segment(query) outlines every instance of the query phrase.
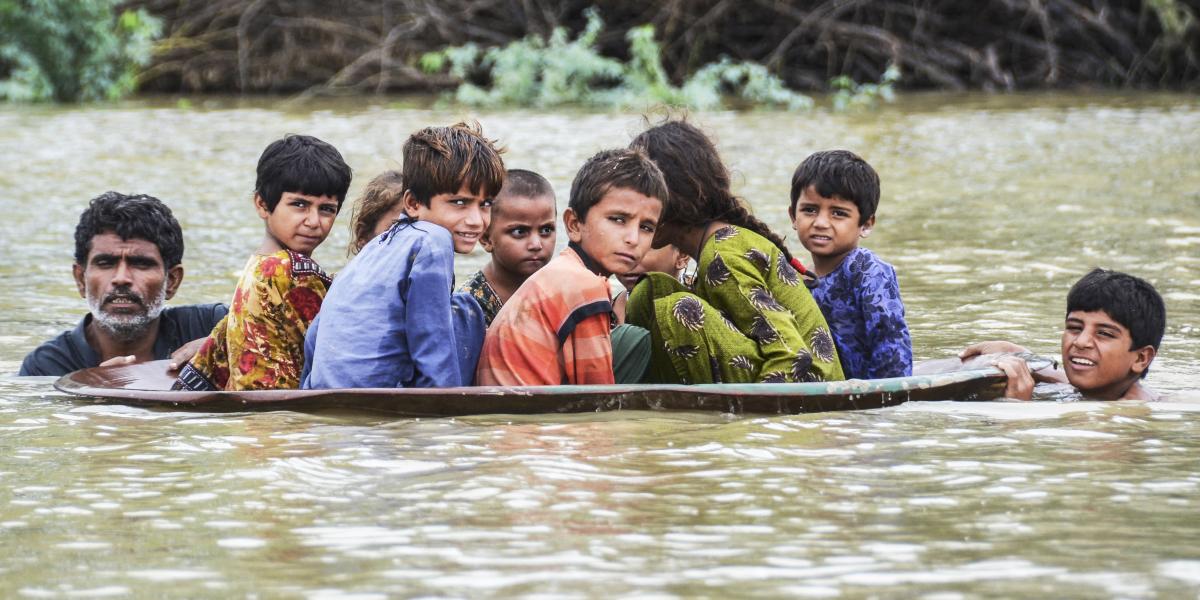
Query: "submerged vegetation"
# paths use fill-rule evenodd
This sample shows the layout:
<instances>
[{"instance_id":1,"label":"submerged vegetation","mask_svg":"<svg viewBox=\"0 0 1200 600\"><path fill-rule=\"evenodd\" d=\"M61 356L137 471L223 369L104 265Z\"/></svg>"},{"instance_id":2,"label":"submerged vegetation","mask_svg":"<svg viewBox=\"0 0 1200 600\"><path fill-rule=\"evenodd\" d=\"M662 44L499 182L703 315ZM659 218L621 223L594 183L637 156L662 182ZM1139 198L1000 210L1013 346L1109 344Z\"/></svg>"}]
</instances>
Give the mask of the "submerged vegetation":
<instances>
[{"instance_id":1,"label":"submerged vegetation","mask_svg":"<svg viewBox=\"0 0 1200 600\"><path fill-rule=\"evenodd\" d=\"M762 65L746 62L734 62L726 58L703 67L679 87L671 83L663 66L661 48L655 40L652 24L631 28L627 33L629 60L624 62L601 55L596 45L604 24L595 10L588 10L585 29L572 41L565 27L556 27L547 40L533 34L505 45L484 50L473 44L450 47L423 55L419 63L425 71L436 74L445 70L462 82L453 94L460 103L482 106L515 105L543 107L571 104L624 107L663 104L709 109L722 107L724 96L732 96L747 104L775 106L796 109L812 107L812 100L807 96L787 89L781 80L768 72Z\"/></svg>"},{"instance_id":2,"label":"submerged vegetation","mask_svg":"<svg viewBox=\"0 0 1200 600\"><path fill-rule=\"evenodd\" d=\"M115 99L135 91L138 69L150 61L152 40L160 31L159 21L142 10L116 10L118 0L0 0L0 98L21 101L66 101Z\"/></svg>"},{"instance_id":3,"label":"submerged vegetation","mask_svg":"<svg viewBox=\"0 0 1200 600\"><path fill-rule=\"evenodd\" d=\"M807 104L802 93L832 92L835 106L870 106L900 89L1003 91L1079 87L1200 90L1200 4L1195 0L938 0L874 2L773 1L636 3L619 0L338 0L335 10L324 0L0 0L0 98L61 100L111 98L134 89L174 93L355 94L453 90L472 103L518 102L544 106L564 102L611 105L631 100L714 106L727 102L797 107ZM598 29L596 11L604 15L605 27ZM460 63L464 77L452 75Z\"/></svg>"}]
</instances>

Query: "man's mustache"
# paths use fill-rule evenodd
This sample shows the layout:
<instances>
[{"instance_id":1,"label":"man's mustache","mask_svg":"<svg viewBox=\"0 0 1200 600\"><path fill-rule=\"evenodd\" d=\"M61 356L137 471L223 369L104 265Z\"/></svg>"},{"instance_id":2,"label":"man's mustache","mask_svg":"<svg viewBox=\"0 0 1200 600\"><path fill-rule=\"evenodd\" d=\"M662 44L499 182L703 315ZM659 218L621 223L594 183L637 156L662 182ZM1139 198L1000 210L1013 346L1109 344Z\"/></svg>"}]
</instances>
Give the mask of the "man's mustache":
<instances>
[{"instance_id":1,"label":"man's mustache","mask_svg":"<svg viewBox=\"0 0 1200 600\"><path fill-rule=\"evenodd\" d=\"M115 301L119 301L132 302L140 306L145 306L144 299L130 288L119 288L104 297L102 304L108 304Z\"/></svg>"}]
</instances>

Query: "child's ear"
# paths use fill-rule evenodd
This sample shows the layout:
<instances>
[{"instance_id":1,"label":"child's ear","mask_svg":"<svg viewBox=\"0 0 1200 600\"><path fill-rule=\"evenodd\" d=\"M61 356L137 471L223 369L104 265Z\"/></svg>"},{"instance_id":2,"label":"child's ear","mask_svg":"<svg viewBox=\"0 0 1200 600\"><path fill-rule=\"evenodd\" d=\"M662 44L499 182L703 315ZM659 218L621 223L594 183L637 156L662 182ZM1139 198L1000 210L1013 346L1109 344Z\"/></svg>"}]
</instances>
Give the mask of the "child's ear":
<instances>
[{"instance_id":1,"label":"child's ear","mask_svg":"<svg viewBox=\"0 0 1200 600\"><path fill-rule=\"evenodd\" d=\"M416 198L414 194L408 189L406 189L403 194L401 201L403 213L410 219L418 219L421 213L421 209L423 206Z\"/></svg>"},{"instance_id":2,"label":"child's ear","mask_svg":"<svg viewBox=\"0 0 1200 600\"><path fill-rule=\"evenodd\" d=\"M567 231L568 237L571 242L580 243L582 236L582 227L583 221L579 219L577 214L572 208L567 208L563 213L563 222Z\"/></svg>"},{"instance_id":3,"label":"child's ear","mask_svg":"<svg viewBox=\"0 0 1200 600\"><path fill-rule=\"evenodd\" d=\"M860 238L867 238L871 233L873 229L875 222L875 215L872 215L860 227Z\"/></svg>"},{"instance_id":4,"label":"child's ear","mask_svg":"<svg viewBox=\"0 0 1200 600\"><path fill-rule=\"evenodd\" d=\"M260 218L265 220L269 217L272 211L268 209L265 201L260 194L256 193L254 197L254 202L256 210Z\"/></svg>"},{"instance_id":5,"label":"child's ear","mask_svg":"<svg viewBox=\"0 0 1200 600\"><path fill-rule=\"evenodd\" d=\"M484 231L480 238L480 244L486 252L491 253L493 250L494 246L490 238L490 227L484 229Z\"/></svg>"},{"instance_id":6,"label":"child's ear","mask_svg":"<svg viewBox=\"0 0 1200 600\"><path fill-rule=\"evenodd\" d=\"M1147 370L1156 355L1156 350L1152 345L1147 345L1135 351L1135 359L1130 369L1139 375L1139 376Z\"/></svg>"},{"instance_id":7,"label":"child's ear","mask_svg":"<svg viewBox=\"0 0 1200 600\"><path fill-rule=\"evenodd\" d=\"M680 251L679 251L676 257L675 261L674 266L677 271L681 271L685 270L688 265L690 261L690 257L686 254Z\"/></svg>"}]
</instances>

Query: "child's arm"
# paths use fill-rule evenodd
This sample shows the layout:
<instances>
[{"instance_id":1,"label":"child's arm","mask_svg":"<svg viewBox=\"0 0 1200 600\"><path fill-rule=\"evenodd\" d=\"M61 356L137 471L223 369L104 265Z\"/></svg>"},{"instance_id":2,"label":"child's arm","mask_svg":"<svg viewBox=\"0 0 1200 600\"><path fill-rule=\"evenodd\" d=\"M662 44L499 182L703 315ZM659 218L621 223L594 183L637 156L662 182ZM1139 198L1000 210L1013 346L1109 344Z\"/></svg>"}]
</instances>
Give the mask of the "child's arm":
<instances>
[{"instance_id":1,"label":"child's arm","mask_svg":"<svg viewBox=\"0 0 1200 600\"><path fill-rule=\"evenodd\" d=\"M426 388L463 386L453 335L455 331L450 298L453 281L453 252L448 233L445 240L437 239L430 235L414 248L415 256L406 282L401 282L400 292L404 302L405 333L414 370L411 386ZM395 387L403 387L407 382L397 381Z\"/></svg>"},{"instance_id":2,"label":"child's arm","mask_svg":"<svg viewBox=\"0 0 1200 600\"><path fill-rule=\"evenodd\" d=\"M609 314L607 310L599 314L594 314L580 320L564 342L562 348L567 383L576 385L583 384L612 384L616 381L614 377Z\"/></svg>"},{"instance_id":3,"label":"child's arm","mask_svg":"<svg viewBox=\"0 0 1200 600\"><path fill-rule=\"evenodd\" d=\"M908 376L912 374L912 347L910 334L905 319L905 312L894 268L878 261L872 261L861 274L855 286L866 334L870 355L866 362L868 379Z\"/></svg>"}]
</instances>

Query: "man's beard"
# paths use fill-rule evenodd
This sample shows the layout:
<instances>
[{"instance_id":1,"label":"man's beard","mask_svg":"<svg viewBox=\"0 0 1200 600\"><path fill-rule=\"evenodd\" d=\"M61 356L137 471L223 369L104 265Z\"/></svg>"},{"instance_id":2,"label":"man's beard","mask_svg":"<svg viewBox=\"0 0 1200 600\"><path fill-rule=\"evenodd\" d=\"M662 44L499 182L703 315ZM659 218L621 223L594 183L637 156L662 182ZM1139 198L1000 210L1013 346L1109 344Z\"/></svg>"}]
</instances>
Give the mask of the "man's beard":
<instances>
[{"instance_id":1,"label":"man's beard","mask_svg":"<svg viewBox=\"0 0 1200 600\"><path fill-rule=\"evenodd\" d=\"M166 298L166 286L160 286L158 295L148 306L145 299L127 287L116 289L101 300L88 293L88 303L94 322L109 333L115 339L122 342L133 342L144 334L149 326L162 312ZM117 298L128 298L145 309L139 314L112 314L104 311L104 305Z\"/></svg>"}]
</instances>

